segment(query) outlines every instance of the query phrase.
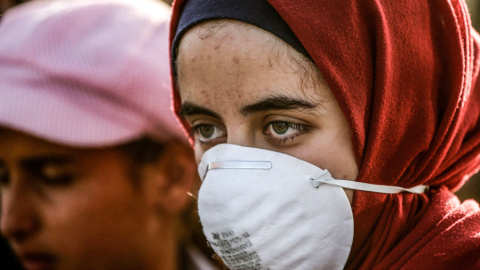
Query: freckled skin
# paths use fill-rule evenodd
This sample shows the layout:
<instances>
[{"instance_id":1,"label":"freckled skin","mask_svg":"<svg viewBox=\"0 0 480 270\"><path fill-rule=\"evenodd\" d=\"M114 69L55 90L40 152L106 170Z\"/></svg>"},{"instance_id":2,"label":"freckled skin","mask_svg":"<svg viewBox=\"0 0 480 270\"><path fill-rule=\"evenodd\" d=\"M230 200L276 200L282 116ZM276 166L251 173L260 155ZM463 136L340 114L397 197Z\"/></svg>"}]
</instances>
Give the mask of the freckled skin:
<instances>
[{"instance_id":1,"label":"freckled skin","mask_svg":"<svg viewBox=\"0 0 480 270\"><path fill-rule=\"evenodd\" d=\"M189 102L210 110L219 115L220 119L202 115L186 116L187 121L193 126L207 123L224 131L225 136L206 143L197 140L195 144L195 153L198 162L206 150L219 143L228 143L271 150L288 154L330 171L335 178L342 179L355 180L358 173L358 167L356 163L351 140L351 130L336 100L317 69L310 63L306 63L301 54L275 36L252 25L230 20L223 20L221 25L206 38L200 38L204 28L210 27L209 22L194 27L185 34L180 43L176 67L179 71L178 86L182 103ZM274 110L243 116L239 110L244 106L252 104L267 97L280 95L301 99L319 105L312 109ZM296 136L286 137L278 143L273 141L267 130L268 120L289 122L310 127L309 131ZM309 74L305 75L299 71L298 64L293 61L292 56L298 63L303 63ZM187 60L192 58L199 60L194 62ZM348 189L347 194L351 200L351 193Z\"/></svg>"}]
</instances>

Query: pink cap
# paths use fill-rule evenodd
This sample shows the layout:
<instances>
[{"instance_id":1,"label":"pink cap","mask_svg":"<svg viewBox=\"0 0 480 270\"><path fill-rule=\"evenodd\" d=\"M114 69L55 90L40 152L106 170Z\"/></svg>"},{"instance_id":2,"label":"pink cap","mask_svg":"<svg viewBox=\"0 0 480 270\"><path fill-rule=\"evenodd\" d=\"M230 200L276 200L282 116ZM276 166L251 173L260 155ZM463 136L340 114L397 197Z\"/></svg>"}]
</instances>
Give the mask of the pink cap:
<instances>
[{"instance_id":1,"label":"pink cap","mask_svg":"<svg viewBox=\"0 0 480 270\"><path fill-rule=\"evenodd\" d=\"M146 136L159 140L166 140L174 137L185 139L185 135L171 110L168 39L170 7L158 1L151 0L49 0L30 2L9 10L0 23L0 96L0 126L18 130L49 141L74 146L92 147L115 145Z\"/></svg>"}]
</instances>

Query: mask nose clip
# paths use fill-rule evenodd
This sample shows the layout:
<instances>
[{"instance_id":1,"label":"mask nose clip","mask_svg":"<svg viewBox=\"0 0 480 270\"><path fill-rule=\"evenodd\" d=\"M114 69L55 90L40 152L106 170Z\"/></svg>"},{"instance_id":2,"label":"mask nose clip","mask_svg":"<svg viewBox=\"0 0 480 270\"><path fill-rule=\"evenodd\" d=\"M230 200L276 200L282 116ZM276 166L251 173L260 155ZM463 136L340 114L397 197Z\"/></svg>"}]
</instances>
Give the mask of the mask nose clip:
<instances>
[{"instance_id":1,"label":"mask nose clip","mask_svg":"<svg viewBox=\"0 0 480 270\"><path fill-rule=\"evenodd\" d=\"M204 179L209 170L224 169L253 169L270 170L272 167L272 163L269 161L221 161L217 162L212 162L208 163L208 164L202 179Z\"/></svg>"}]
</instances>

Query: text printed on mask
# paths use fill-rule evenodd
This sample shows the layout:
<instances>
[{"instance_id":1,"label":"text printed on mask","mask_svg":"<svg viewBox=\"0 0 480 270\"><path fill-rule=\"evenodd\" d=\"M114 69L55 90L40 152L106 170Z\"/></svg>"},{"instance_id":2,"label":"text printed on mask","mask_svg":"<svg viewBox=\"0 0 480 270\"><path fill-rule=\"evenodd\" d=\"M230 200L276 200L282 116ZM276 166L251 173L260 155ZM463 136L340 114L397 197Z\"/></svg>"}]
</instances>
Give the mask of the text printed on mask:
<instances>
[{"instance_id":1,"label":"text printed on mask","mask_svg":"<svg viewBox=\"0 0 480 270\"><path fill-rule=\"evenodd\" d=\"M226 229L219 232L212 233L212 237L213 241L210 241L210 243L218 253L219 252L226 265L235 270L249 270L253 269L262 270L271 270L268 268L264 268L261 264L261 260L256 251L251 250L252 246L253 246L249 239L250 235L247 231L238 237L232 229Z\"/></svg>"}]
</instances>

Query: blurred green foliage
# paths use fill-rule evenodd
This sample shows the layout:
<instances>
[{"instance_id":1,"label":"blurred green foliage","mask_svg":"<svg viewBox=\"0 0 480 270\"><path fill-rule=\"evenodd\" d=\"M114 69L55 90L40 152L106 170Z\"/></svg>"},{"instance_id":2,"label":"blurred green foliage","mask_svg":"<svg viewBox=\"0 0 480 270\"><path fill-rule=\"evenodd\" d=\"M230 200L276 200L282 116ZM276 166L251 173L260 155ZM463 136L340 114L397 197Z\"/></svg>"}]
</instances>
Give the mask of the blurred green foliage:
<instances>
[{"instance_id":1,"label":"blurred green foliage","mask_svg":"<svg viewBox=\"0 0 480 270\"><path fill-rule=\"evenodd\" d=\"M472 25L478 30L476 31L480 31L480 0L466 0L468 7L469 5L469 10L471 15L472 21Z\"/></svg>"},{"instance_id":2,"label":"blurred green foliage","mask_svg":"<svg viewBox=\"0 0 480 270\"><path fill-rule=\"evenodd\" d=\"M472 176L470 180L466 182L466 183L460 190L456 192L457 195L462 201L466 199L474 199L478 202L480 202L480 173L475 174L477 175ZM472 21L472 25L476 28L477 31L480 31L480 0L466 0L471 16Z\"/></svg>"}]
</instances>

